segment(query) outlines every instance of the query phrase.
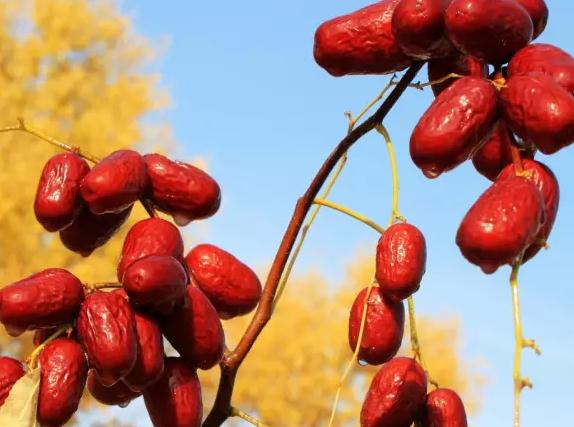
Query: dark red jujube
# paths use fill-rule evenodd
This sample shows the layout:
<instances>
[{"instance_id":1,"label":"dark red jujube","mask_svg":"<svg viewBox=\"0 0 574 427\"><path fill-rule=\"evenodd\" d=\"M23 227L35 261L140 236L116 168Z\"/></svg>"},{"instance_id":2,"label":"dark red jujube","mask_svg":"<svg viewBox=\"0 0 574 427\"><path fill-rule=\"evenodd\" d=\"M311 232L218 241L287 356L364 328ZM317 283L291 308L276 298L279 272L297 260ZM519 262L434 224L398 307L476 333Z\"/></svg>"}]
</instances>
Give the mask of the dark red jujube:
<instances>
[{"instance_id":1,"label":"dark red jujube","mask_svg":"<svg viewBox=\"0 0 574 427\"><path fill-rule=\"evenodd\" d=\"M494 181L502 170L513 161L512 152L512 145L516 143L511 132L503 121L499 121L496 126L492 134L482 146L474 155L472 159L472 163L477 171L488 179Z\"/></svg>"},{"instance_id":2,"label":"dark red jujube","mask_svg":"<svg viewBox=\"0 0 574 427\"><path fill-rule=\"evenodd\" d=\"M459 54L455 54L445 58L431 59L428 63L428 75L429 81L437 81L442 79L451 74L480 77L486 78L488 75L488 66L477 59L471 56ZM434 95L437 96L456 81L456 77L452 77L442 82L431 85Z\"/></svg>"},{"instance_id":3,"label":"dark red jujube","mask_svg":"<svg viewBox=\"0 0 574 427\"><path fill-rule=\"evenodd\" d=\"M544 30L547 24L549 12L548 8L544 0L516 0L529 14L533 23L533 39L537 38Z\"/></svg>"},{"instance_id":4,"label":"dark red jujube","mask_svg":"<svg viewBox=\"0 0 574 427\"><path fill-rule=\"evenodd\" d=\"M449 389L439 388L431 392L427 395L425 404L422 413L420 424L421 427L467 427L467 418L463 402L456 392Z\"/></svg>"},{"instance_id":5,"label":"dark red jujube","mask_svg":"<svg viewBox=\"0 0 574 427\"><path fill-rule=\"evenodd\" d=\"M405 315L403 302L394 302L384 296L380 288L375 286L371 289L367 303L366 321L358 355L358 359L371 365L379 365L388 361L396 355L400 348L404 331ZM359 294L352 305L349 318L348 333L348 339L352 352L356 349L363 313L368 288L364 288Z\"/></svg>"},{"instance_id":6,"label":"dark red jujube","mask_svg":"<svg viewBox=\"0 0 574 427\"><path fill-rule=\"evenodd\" d=\"M223 319L228 319L249 313L256 307L260 299L262 290L260 281L254 271L228 252L213 245L203 244L197 246L190 251L186 257L186 261L193 281L205 294Z\"/></svg>"},{"instance_id":7,"label":"dark red jujube","mask_svg":"<svg viewBox=\"0 0 574 427\"><path fill-rule=\"evenodd\" d=\"M120 381L109 387L104 386L99 380L96 373L93 369L88 372L87 388L92 397L93 397L99 402L105 405L113 406L117 405L123 407L127 406L131 401L141 396L141 393L132 391L124 382Z\"/></svg>"},{"instance_id":8,"label":"dark red jujube","mask_svg":"<svg viewBox=\"0 0 574 427\"><path fill-rule=\"evenodd\" d=\"M400 0L383 0L349 14L332 19L321 24L316 31L313 52L315 60L318 64L333 76L339 76L357 74L385 74L400 71L409 66L411 61L402 51L392 32L391 20L394 11Z\"/></svg>"},{"instance_id":9,"label":"dark red jujube","mask_svg":"<svg viewBox=\"0 0 574 427\"><path fill-rule=\"evenodd\" d=\"M34 210L37 221L48 231L53 232L58 231L70 225L79 213L82 206L82 201L80 195L80 182L90 170L87 162L74 153L61 153L50 158L44 167L40 177L34 204Z\"/></svg>"},{"instance_id":10,"label":"dark red jujube","mask_svg":"<svg viewBox=\"0 0 574 427\"><path fill-rule=\"evenodd\" d=\"M10 357L2 356L0 358L0 407L3 405L13 386L19 379L25 375L24 367L21 362Z\"/></svg>"}]
</instances>

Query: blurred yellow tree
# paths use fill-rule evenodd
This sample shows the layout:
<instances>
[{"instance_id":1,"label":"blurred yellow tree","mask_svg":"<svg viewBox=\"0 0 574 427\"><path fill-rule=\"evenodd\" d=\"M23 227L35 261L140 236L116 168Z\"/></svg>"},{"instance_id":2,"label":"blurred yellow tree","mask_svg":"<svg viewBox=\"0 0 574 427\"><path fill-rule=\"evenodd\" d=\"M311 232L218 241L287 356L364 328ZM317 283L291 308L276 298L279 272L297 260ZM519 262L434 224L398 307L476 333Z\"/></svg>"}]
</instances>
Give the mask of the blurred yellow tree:
<instances>
[{"instance_id":1,"label":"blurred yellow tree","mask_svg":"<svg viewBox=\"0 0 574 427\"><path fill-rule=\"evenodd\" d=\"M300 426L313 427L326 425L340 377L352 355L347 342L347 325L350 306L360 290L372 280L374 260L359 254L350 265L345 281L338 286L329 285L321 274L313 273L292 280L270 322L256 343L241 369L235 387L233 404L274 427ZM458 318L452 317L420 317L418 327L423 351L431 376L443 387L451 387L463 395L469 414L478 410L484 378L477 362L461 360L461 328ZM335 425L355 425L366 390L377 368L356 365L343 390ZM250 321L248 317L228 321L225 326L228 344L234 345ZM216 391L218 372L215 370L201 374L207 409ZM408 354L408 330L407 326L402 353Z\"/></svg>"},{"instance_id":2,"label":"blurred yellow tree","mask_svg":"<svg viewBox=\"0 0 574 427\"><path fill-rule=\"evenodd\" d=\"M157 88L157 77L145 69L153 59L153 51L148 40L135 34L128 19L121 14L117 3L101 0L0 0L0 85L2 92L0 99L0 127L15 124L18 117L24 117L28 123L50 135L79 146L96 156L103 156L116 149L146 142L145 136L153 135L155 143L168 143L170 134L159 125L156 129L143 128L142 119L145 114L166 104L167 96ZM57 151L47 144L22 133L0 133L0 192L3 202L0 206L0 287L49 266L68 268L85 281L102 281L114 279L116 261L122 237L116 237L111 244L96 252L86 261L63 248L56 234L47 234L35 220L32 207L38 178L44 162ZM0 335L0 349L7 341L3 329ZM136 210L134 217L142 216L142 210Z\"/></svg>"}]
</instances>

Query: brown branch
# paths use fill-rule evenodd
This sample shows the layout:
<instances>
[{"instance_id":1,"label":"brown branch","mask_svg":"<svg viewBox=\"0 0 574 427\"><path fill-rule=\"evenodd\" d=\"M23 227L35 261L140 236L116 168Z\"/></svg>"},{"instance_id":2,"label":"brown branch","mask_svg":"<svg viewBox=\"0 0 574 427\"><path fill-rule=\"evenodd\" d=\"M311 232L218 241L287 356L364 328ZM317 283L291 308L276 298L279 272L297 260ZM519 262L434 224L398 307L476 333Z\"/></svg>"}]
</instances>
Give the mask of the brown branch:
<instances>
[{"instance_id":1,"label":"brown branch","mask_svg":"<svg viewBox=\"0 0 574 427\"><path fill-rule=\"evenodd\" d=\"M260 303L252 320L235 350L226 355L220 366L221 374L217 395L213 408L204 422L202 427L220 427L231 414L231 400L237 371L263 329L271 317L274 297L279 283L294 244L309 210L312 206L315 198L328 177L340 159L354 143L381 123L424 64L420 62L413 65L407 71L377 111L343 139L339 143L323 164L305 193L297 202L294 212L278 250L267 278Z\"/></svg>"}]
</instances>

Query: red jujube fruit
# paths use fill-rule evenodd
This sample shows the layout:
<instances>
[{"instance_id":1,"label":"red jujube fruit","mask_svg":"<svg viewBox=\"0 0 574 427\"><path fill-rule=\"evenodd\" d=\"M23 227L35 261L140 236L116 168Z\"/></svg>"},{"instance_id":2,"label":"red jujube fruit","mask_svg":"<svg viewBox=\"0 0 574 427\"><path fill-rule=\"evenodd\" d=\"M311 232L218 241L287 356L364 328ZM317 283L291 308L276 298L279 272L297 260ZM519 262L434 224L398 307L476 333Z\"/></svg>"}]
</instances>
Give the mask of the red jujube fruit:
<instances>
[{"instance_id":1,"label":"red jujube fruit","mask_svg":"<svg viewBox=\"0 0 574 427\"><path fill-rule=\"evenodd\" d=\"M533 39L537 38L544 30L547 24L549 12L548 8L544 0L516 0L529 14L533 23Z\"/></svg>"},{"instance_id":2,"label":"red jujube fruit","mask_svg":"<svg viewBox=\"0 0 574 427\"><path fill-rule=\"evenodd\" d=\"M42 426L60 426L66 423L73 415L77 411L87 379L88 367L86 357L82 348L76 341L66 338L58 338L46 345L39 356L40 374L40 382L38 398L37 419Z\"/></svg>"},{"instance_id":3,"label":"red jujube fruit","mask_svg":"<svg viewBox=\"0 0 574 427\"><path fill-rule=\"evenodd\" d=\"M316 62L329 73L335 77L353 74L385 74L400 71L409 66L411 61L402 51L393 34L391 22L394 11L400 0L383 0L349 14L332 19L321 24L316 31L315 36L313 53Z\"/></svg>"},{"instance_id":4,"label":"red jujube fruit","mask_svg":"<svg viewBox=\"0 0 574 427\"><path fill-rule=\"evenodd\" d=\"M504 64L519 50L524 47L531 41L533 34L533 24L529 14L516 0L454 0L446 10L445 23L448 37L458 50L481 60L495 65Z\"/></svg>"},{"instance_id":5,"label":"red jujube fruit","mask_svg":"<svg viewBox=\"0 0 574 427\"><path fill-rule=\"evenodd\" d=\"M4 325L8 333L12 336L17 336L28 330L47 328L73 321L79 312L84 296L82 284L78 278L64 269L50 268L32 275L5 287L0 290L0 320Z\"/></svg>"},{"instance_id":6,"label":"red jujube fruit","mask_svg":"<svg viewBox=\"0 0 574 427\"><path fill-rule=\"evenodd\" d=\"M574 96L548 76L541 73L514 75L507 80L505 88L502 89L500 97L501 112L506 122L513 131L524 140L532 142L543 154L552 154L574 142Z\"/></svg>"},{"instance_id":7,"label":"red jujube fruit","mask_svg":"<svg viewBox=\"0 0 574 427\"><path fill-rule=\"evenodd\" d=\"M132 391L124 382L120 381L109 387L104 386L99 380L95 370L90 370L88 374L87 387L90 394L99 402L106 405L113 406L117 405L125 407L133 400L141 396L141 393Z\"/></svg>"},{"instance_id":8,"label":"red jujube fruit","mask_svg":"<svg viewBox=\"0 0 574 427\"><path fill-rule=\"evenodd\" d=\"M184 304L175 308L171 315L158 317L160 327L165 337L185 361L195 367L206 370L211 368L221 361L223 355L225 338L221 322L215 309L203 292L197 286L191 285L187 287Z\"/></svg>"},{"instance_id":9,"label":"red jujube fruit","mask_svg":"<svg viewBox=\"0 0 574 427\"><path fill-rule=\"evenodd\" d=\"M417 412L424 403L427 389L427 380L425 372L414 359L403 357L394 359L383 365L374 377L368 391L361 411L360 422L361 427L409 427L415 419Z\"/></svg>"},{"instance_id":10,"label":"red jujube fruit","mask_svg":"<svg viewBox=\"0 0 574 427\"><path fill-rule=\"evenodd\" d=\"M169 357L165 359L165 368L163 374L158 381L148 388L144 393L144 399L147 410L154 427L200 427L203 413L201 386L195 370L187 365L181 358Z\"/></svg>"},{"instance_id":11,"label":"red jujube fruit","mask_svg":"<svg viewBox=\"0 0 574 427\"><path fill-rule=\"evenodd\" d=\"M193 281L204 293L213 305L221 318L228 319L249 313L256 307L260 299L262 290L260 281L254 271L231 254L213 245L201 244L192 249L185 258Z\"/></svg>"},{"instance_id":12,"label":"red jujube fruit","mask_svg":"<svg viewBox=\"0 0 574 427\"><path fill-rule=\"evenodd\" d=\"M489 180L494 181L502 170L508 165L512 163L512 145L516 143L511 132L503 121L498 121L492 134L474 155L472 161L475 168L478 172Z\"/></svg>"},{"instance_id":13,"label":"red jujube fruit","mask_svg":"<svg viewBox=\"0 0 574 427\"><path fill-rule=\"evenodd\" d=\"M87 207L83 207L78 216L70 226L60 231L59 235L62 242L66 248L83 256L87 257L96 249L102 246L110 240L125 222L131 213L132 207L129 208L119 213L113 213L98 215L92 213Z\"/></svg>"},{"instance_id":14,"label":"red jujube fruit","mask_svg":"<svg viewBox=\"0 0 574 427\"><path fill-rule=\"evenodd\" d=\"M91 211L96 214L111 213L118 213L128 208L143 195L148 181L144 159L140 154L131 150L117 150L95 165L92 169L83 179L81 183L81 194Z\"/></svg>"},{"instance_id":15,"label":"red jujube fruit","mask_svg":"<svg viewBox=\"0 0 574 427\"><path fill-rule=\"evenodd\" d=\"M449 389L439 388L431 392L427 395L420 422L421 427L467 427L467 418L463 402L456 392Z\"/></svg>"},{"instance_id":16,"label":"red jujube fruit","mask_svg":"<svg viewBox=\"0 0 574 427\"><path fill-rule=\"evenodd\" d=\"M459 54L454 55L444 58L431 59L428 63L428 75L429 81L437 81L451 74L456 74L465 76L488 77L488 68L486 64L471 56ZM437 96L458 79L453 77L443 82L431 85L434 95Z\"/></svg>"},{"instance_id":17,"label":"red jujube fruit","mask_svg":"<svg viewBox=\"0 0 574 427\"><path fill-rule=\"evenodd\" d=\"M2 356L0 359L0 407L3 405L13 386L25 373L22 363L19 361L10 357Z\"/></svg>"},{"instance_id":18,"label":"red jujube fruit","mask_svg":"<svg viewBox=\"0 0 574 427\"><path fill-rule=\"evenodd\" d=\"M403 302L394 302L384 296L381 289L375 286L371 288L367 303L366 321L358 355L358 359L372 365L379 365L388 361L396 355L400 348L403 336L405 317ZM350 311L348 331L348 339L351 350L355 351L357 345L365 302L368 288L364 288L359 294L355 300Z\"/></svg>"},{"instance_id":19,"label":"red jujube fruit","mask_svg":"<svg viewBox=\"0 0 574 427\"><path fill-rule=\"evenodd\" d=\"M521 253L535 241L540 228L544 221L544 204L542 195L534 183L526 178L519 176L513 176L503 179L499 179L482 194L465 216L457 232L456 242L465 258L472 263L478 266L487 274L495 272L500 266L513 263Z\"/></svg>"},{"instance_id":20,"label":"red jujube fruit","mask_svg":"<svg viewBox=\"0 0 574 427\"><path fill-rule=\"evenodd\" d=\"M77 322L77 330L79 338L88 356L90 367L95 369L102 384L106 386L111 386L130 373L137 359L137 340L134 322L134 314L127 300L120 294L113 292L106 292L96 291L86 297L79 314Z\"/></svg>"},{"instance_id":21,"label":"red jujube fruit","mask_svg":"<svg viewBox=\"0 0 574 427\"><path fill-rule=\"evenodd\" d=\"M182 301L185 294L186 288L188 281L187 274L181 263L171 256L149 256L136 261L128 267L123 276L123 286L133 305L147 308L161 313L168 314L178 302Z\"/></svg>"},{"instance_id":22,"label":"red jujube fruit","mask_svg":"<svg viewBox=\"0 0 574 427\"><path fill-rule=\"evenodd\" d=\"M45 164L39 181L34 204L34 210L37 221L48 231L53 233L70 225L78 214L82 206L82 201L80 195L80 182L90 169L85 160L72 153L62 153L54 156Z\"/></svg>"},{"instance_id":23,"label":"red jujube fruit","mask_svg":"<svg viewBox=\"0 0 574 427\"><path fill-rule=\"evenodd\" d=\"M544 246L552 230L558 212L560 193L559 184L553 172L545 165L539 162L532 160L522 160L523 169L529 174L529 180L535 184L542 195L544 203L545 220L538 233L536 241L526 251L523 258L523 263L534 257ZM510 165L501 172L499 179L508 178L515 174L514 166Z\"/></svg>"},{"instance_id":24,"label":"red jujube fruit","mask_svg":"<svg viewBox=\"0 0 574 427\"><path fill-rule=\"evenodd\" d=\"M394 11L392 18L392 32L402 51L411 57L422 60L445 57L454 54L455 50L449 41L445 34L444 18L446 9L452 0L401 0Z\"/></svg>"},{"instance_id":25,"label":"red jujube fruit","mask_svg":"<svg viewBox=\"0 0 574 427\"><path fill-rule=\"evenodd\" d=\"M144 158L150 180L150 184L147 197L157 209L172 216L177 225L183 226L194 220L204 219L213 215L218 211L221 201L221 191L219 185L212 177L202 170L189 164L177 161L173 161L160 154L146 154Z\"/></svg>"},{"instance_id":26,"label":"red jujube fruit","mask_svg":"<svg viewBox=\"0 0 574 427\"><path fill-rule=\"evenodd\" d=\"M555 82L562 86L569 92L574 94L574 59L570 54L555 46L548 44L537 43L525 47L515 54L509 63L508 68L508 73L510 77L521 74L527 74L531 72L540 72L553 78Z\"/></svg>"},{"instance_id":27,"label":"red jujube fruit","mask_svg":"<svg viewBox=\"0 0 574 427\"><path fill-rule=\"evenodd\" d=\"M152 384L161 376L164 366L164 359L163 338L159 327L156 323L150 316L136 311L135 314L135 327L137 339L137 357L136 362L130 373L122 381L131 389L137 392L143 392L148 386Z\"/></svg>"},{"instance_id":28,"label":"red jujube fruit","mask_svg":"<svg viewBox=\"0 0 574 427\"><path fill-rule=\"evenodd\" d=\"M472 156L491 133L495 124L497 109L497 92L493 85L487 80L477 77L468 76L457 80L437 97L421 118L415 128L410 140L410 154L414 162L428 178L435 178L444 172L454 168Z\"/></svg>"},{"instance_id":29,"label":"red jujube fruit","mask_svg":"<svg viewBox=\"0 0 574 427\"><path fill-rule=\"evenodd\" d=\"M170 256L183 263L183 259L184 245L181 234L176 226L169 222L160 218L150 218L140 221L133 225L128 232L124 241L120 260L118 264L117 273L118 280L122 282L124 273L129 266L136 261L142 258L153 255Z\"/></svg>"},{"instance_id":30,"label":"red jujube fruit","mask_svg":"<svg viewBox=\"0 0 574 427\"><path fill-rule=\"evenodd\" d=\"M389 227L380 238L377 246L376 263L376 280L385 296L395 301L402 301L418 290L426 268L426 244L424 236L419 229L412 225L404 223L397 223Z\"/></svg>"}]
</instances>

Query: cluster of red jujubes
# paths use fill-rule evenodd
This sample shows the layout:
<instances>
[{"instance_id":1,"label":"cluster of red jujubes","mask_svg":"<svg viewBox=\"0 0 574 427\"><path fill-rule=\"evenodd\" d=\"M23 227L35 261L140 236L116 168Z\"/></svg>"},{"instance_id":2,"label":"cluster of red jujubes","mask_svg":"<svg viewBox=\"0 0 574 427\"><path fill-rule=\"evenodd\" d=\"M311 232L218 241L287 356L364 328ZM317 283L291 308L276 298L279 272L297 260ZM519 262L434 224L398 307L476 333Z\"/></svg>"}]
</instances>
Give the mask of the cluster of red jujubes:
<instances>
[{"instance_id":1,"label":"cluster of red jujubes","mask_svg":"<svg viewBox=\"0 0 574 427\"><path fill-rule=\"evenodd\" d=\"M560 48L547 44L529 44L545 29L549 10L543 0L384 0L347 15L324 22L316 31L314 53L317 63L334 76L357 74L385 74L403 70L416 62L428 61L428 74L436 98L415 127L410 142L410 152L413 162L428 178L435 178L470 159L479 173L494 182L467 213L458 230L456 241L463 255L487 273L492 273L501 266L529 260L546 244L556 217L559 200L559 184L550 168L533 159L537 150L550 155L574 142L574 58ZM362 414L362 427L391 426L397 427L410 426L415 409L401 402L421 402L426 388L424 374L412 359L399 359L386 363L373 381ZM368 363L383 363L395 354L401 338L404 315L402 306L396 303L415 289L414 281L404 288L390 285L381 274L383 261L391 272L401 271L399 262L386 261L378 256L378 285L369 298L370 307L360 357ZM444 400L444 414L460 414L458 421L437 414L441 411L428 408L429 419L424 426L466 426L460 411L448 412L448 406L459 407L459 400L443 390L427 397L427 407ZM351 317L351 345L356 344L360 307L354 307ZM397 259L408 253L417 267L417 256L395 245ZM362 293L355 305L360 306L365 297ZM401 419L388 414L399 411Z\"/></svg>"},{"instance_id":2,"label":"cluster of red jujubes","mask_svg":"<svg viewBox=\"0 0 574 427\"><path fill-rule=\"evenodd\" d=\"M39 355L40 380L37 419L41 426L59 426L67 422L76 411L85 386L96 400L107 405L125 405L142 394L154 427L188 427L201 425L203 406L196 369L210 369L222 360L225 342L221 320L246 314L255 308L261 296L261 285L255 273L231 254L213 245L201 244L184 256L184 244L179 229L169 221L154 217L136 222L126 235L117 269L118 289L107 292L85 284L65 269L49 268L5 287L0 292L0 320L10 335L18 336L26 331L35 331L35 345L45 344ZM129 215L135 201L140 200L172 216L179 225L214 215L220 206L219 185L206 173L188 164L173 161L159 154L141 155L134 151L120 150L100 161L91 170L85 161L74 153L59 154L50 159L42 172L34 206L37 219L49 232L59 231L62 242L71 250L86 256L110 239ZM3 356L0 360L0 407L13 385L25 373L23 363ZM164 352L163 337L174 347L180 357L167 357ZM66 334L47 342L64 325L70 325Z\"/></svg>"}]
</instances>

